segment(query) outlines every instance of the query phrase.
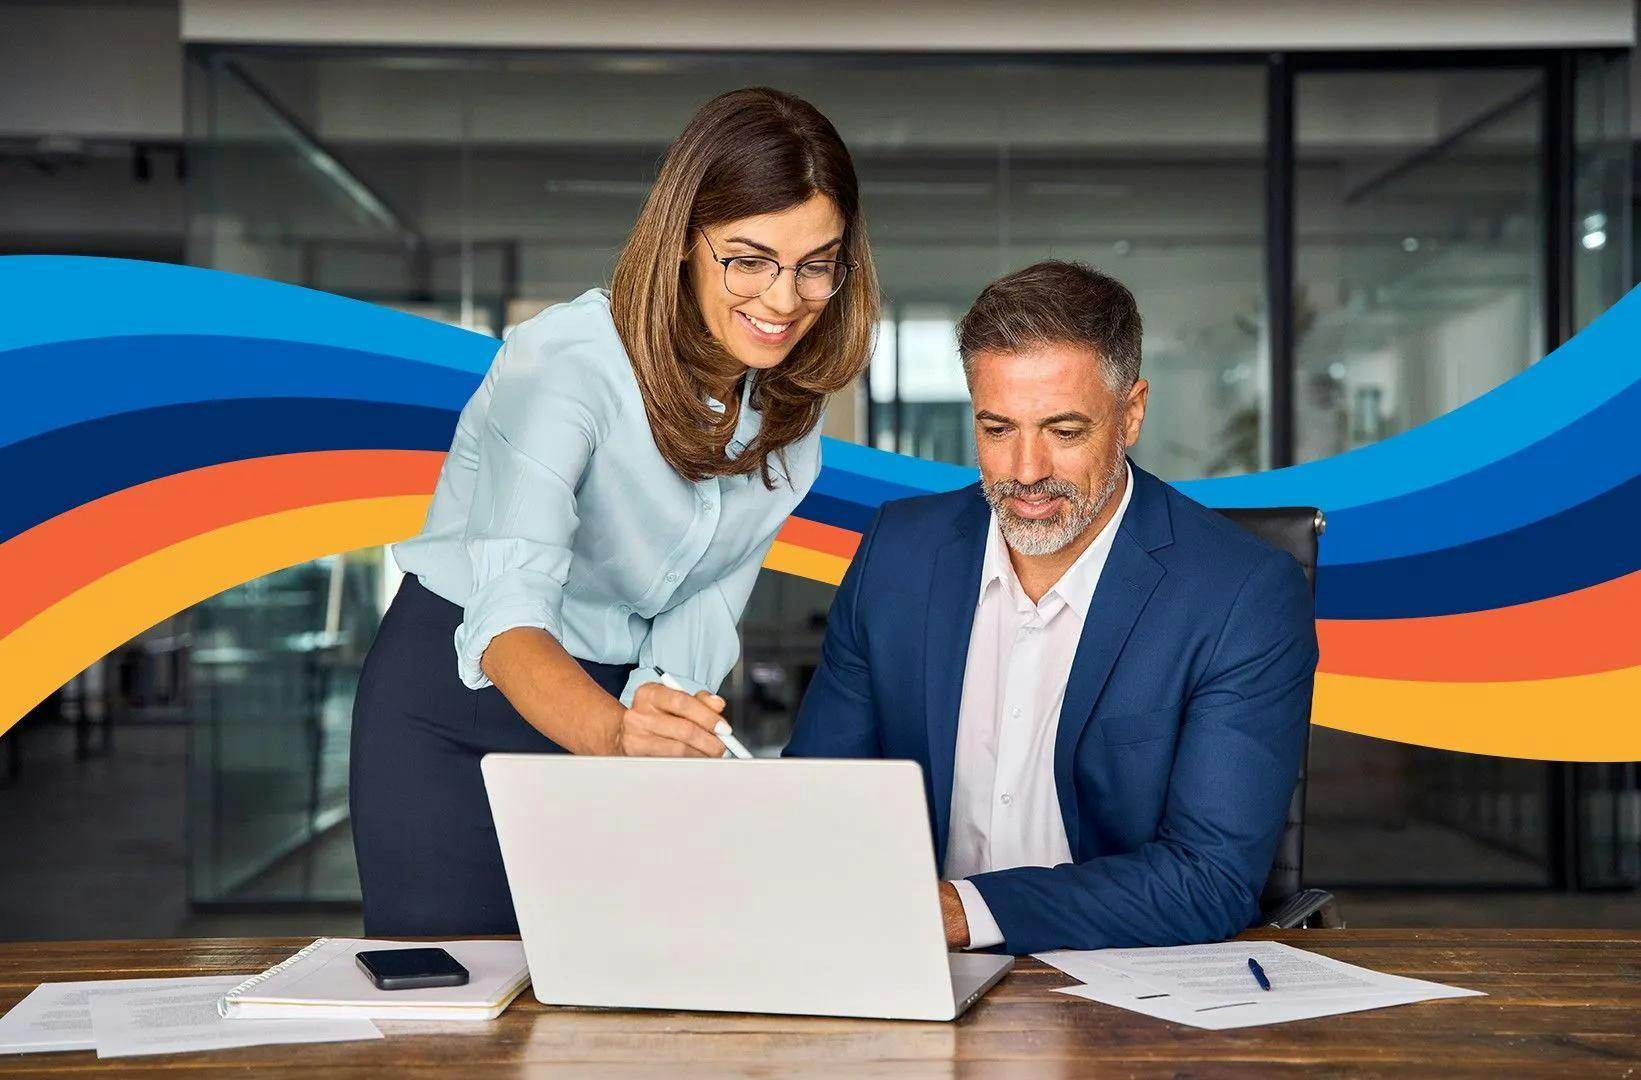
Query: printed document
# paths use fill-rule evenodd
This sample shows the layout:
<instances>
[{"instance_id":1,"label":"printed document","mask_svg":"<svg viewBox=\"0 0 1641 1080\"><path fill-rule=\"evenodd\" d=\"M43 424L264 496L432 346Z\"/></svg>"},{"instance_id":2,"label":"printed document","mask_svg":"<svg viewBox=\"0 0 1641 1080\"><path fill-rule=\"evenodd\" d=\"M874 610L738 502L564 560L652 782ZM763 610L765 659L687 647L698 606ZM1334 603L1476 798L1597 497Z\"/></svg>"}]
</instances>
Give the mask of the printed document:
<instances>
[{"instance_id":1,"label":"printed document","mask_svg":"<svg viewBox=\"0 0 1641 1080\"><path fill-rule=\"evenodd\" d=\"M224 980L219 977L183 979L144 979L85 981L41 984L0 1019L0 1053L85 1050L94 1048L89 1002L93 992L120 996L147 993L155 987L218 985Z\"/></svg>"},{"instance_id":2,"label":"printed document","mask_svg":"<svg viewBox=\"0 0 1641 1080\"><path fill-rule=\"evenodd\" d=\"M1325 1016L1441 998L1480 996L1476 991L1380 973L1271 941L1249 941L1163 948L1047 952L1036 956L1084 983L1059 991L1155 1017L1202 1028L1225 1029ZM1260 964L1272 985L1268 992L1259 986L1247 963L1250 957Z\"/></svg>"},{"instance_id":3,"label":"printed document","mask_svg":"<svg viewBox=\"0 0 1641 1080\"><path fill-rule=\"evenodd\" d=\"M190 986L155 987L142 994L113 996L94 992L89 1003L98 1058L103 1058L277 1044L335 1042L383 1038L379 1028L365 1018L336 1019L232 1020L223 1017L216 1006L224 993L242 980L236 975Z\"/></svg>"},{"instance_id":4,"label":"printed document","mask_svg":"<svg viewBox=\"0 0 1641 1080\"><path fill-rule=\"evenodd\" d=\"M215 1005L225 991L243 980L241 976L85 981L41 984L0 1019L0 1053L97 1050L101 1057L289 1042L319 1042L381 1038L381 1033L369 1020L277 1021L228 1020L221 1017Z\"/></svg>"}]
</instances>

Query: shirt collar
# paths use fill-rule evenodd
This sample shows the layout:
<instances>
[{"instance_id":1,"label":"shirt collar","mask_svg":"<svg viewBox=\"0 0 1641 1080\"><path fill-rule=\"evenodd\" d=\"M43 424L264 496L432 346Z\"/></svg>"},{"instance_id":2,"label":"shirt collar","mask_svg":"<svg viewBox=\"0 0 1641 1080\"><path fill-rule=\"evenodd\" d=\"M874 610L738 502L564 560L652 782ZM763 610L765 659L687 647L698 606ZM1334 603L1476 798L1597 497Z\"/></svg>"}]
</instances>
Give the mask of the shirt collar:
<instances>
[{"instance_id":1,"label":"shirt collar","mask_svg":"<svg viewBox=\"0 0 1641 1080\"><path fill-rule=\"evenodd\" d=\"M736 427L726 448L726 456L734 458L753 442L761 429L761 414L753 407L753 397L757 372L749 370L741 381L740 405ZM709 395L706 402L715 412L722 413L726 407L724 403Z\"/></svg>"},{"instance_id":2,"label":"shirt collar","mask_svg":"<svg viewBox=\"0 0 1641 1080\"><path fill-rule=\"evenodd\" d=\"M1103 569L1115 540L1115 536L1131 499L1134 486L1131 466L1125 461L1125 478L1124 491L1116 511L1085 550L1034 607L1049 619L1063 605L1074 608L1080 617L1086 619ZM1033 606L1021 587L1009 558L996 513L992 510L983 562L980 594L982 599L994 582L1000 585L1019 610L1030 611Z\"/></svg>"},{"instance_id":3,"label":"shirt collar","mask_svg":"<svg viewBox=\"0 0 1641 1080\"><path fill-rule=\"evenodd\" d=\"M1125 478L1124 491L1116 511L1087 548L1051 589L1050 593L1058 593L1065 602L1076 609L1081 617L1087 618L1093 596L1114 543L1116 534L1131 499L1133 488L1132 470L1125 460Z\"/></svg>"}]
</instances>

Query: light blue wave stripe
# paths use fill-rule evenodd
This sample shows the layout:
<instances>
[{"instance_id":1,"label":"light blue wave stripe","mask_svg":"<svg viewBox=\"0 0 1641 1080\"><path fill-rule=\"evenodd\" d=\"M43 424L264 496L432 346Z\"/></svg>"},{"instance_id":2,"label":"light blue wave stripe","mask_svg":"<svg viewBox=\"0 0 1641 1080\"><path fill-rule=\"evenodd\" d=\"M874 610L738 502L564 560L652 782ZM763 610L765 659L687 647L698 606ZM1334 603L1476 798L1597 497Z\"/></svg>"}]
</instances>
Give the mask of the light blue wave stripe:
<instances>
[{"instance_id":1,"label":"light blue wave stripe","mask_svg":"<svg viewBox=\"0 0 1641 1080\"><path fill-rule=\"evenodd\" d=\"M1395 498L1466 474L1523 449L1572 424L1641 378L1641 288L1636 288L1550 356L1486 394L1426 424L1379 443L1316 462L1245 476L1186 481L1175 486L1191 497L1215 507L1313 505L1332 511Z\"/></svg>"},{"instance_id":2,"label":"light blue wave stripe","mask_svg":"<svg viewBox=\"0 0 1641 1080\"><path fill-rule=\"evenodd\" d=\"M0 350L67 340L135 335L192 334L250 337L328 344L393 355L481 374L493 358L499 343L487 336L381 306L292 285L215 270L129 260L82 256L21 255L0 257L0 297L9 316L0 323Z\"/></svg>"},{"instance_id":3,"label":"light blue wave stripe","mask_svg":"<svg viewBox=\"0 0 1641 1080\"><path fill-rule=\"evenodd\" d=\"M1188 496L1213 507L1312 505L1334 512L1391 500L1468 475L1558 433L1641 379L1641 350L1633 342L1641 333L1641 291L1638 287L1554 353L1485 395L1424 425L1383 442L1320 461L1246 476L1177 481L1173 485ZM888 452L827 440L824 460L827 465L933 492L962 487L977 477L975 470L923 461ZM1331 561L1335 542L1343 538L1335 533L1329 543ZM1614 469L1595 470L1603 477ZM1593 473L1591 482L1604 483Z\"/></svg>"},{"instance_id":4,"label":"light blue wave stripe","mask_svg":"<svg viewBox=\"0 0 1641 1080\"><path fill-rule=\"evenodd\" d=\"M0 292L20 316L0 325L0 347L134 333L202 332L358 347L475 373L484 371L495 349L493 339L380 307L290 285L197 268L77 256L0 256ZM1634 343L1641 292L1636 289L1551 356L1477 400L1402 436L1326 460L1255 475L1181 482L1178 489L1212 506L1311 504L1335 511L1390 499L1469 473L1562 429L1641 377ZM972 480L974 472L858 447L831 444L834 465L930 490L947 490Z\"/></svg>"},{"instance_id":5,"label":"light blue wave stripe","mask_svg":"<svg viewBox=\"0 0 1641 1080\"><path fill-rule=\"evenodd\" d=\"M827 437L822 439L822 464L828 470L836 470L875 480L885 481L926 492L937 492L954 490L975 482L979 477L976 469L921 459L842 441Z\"/></svg>"},{"instance_id":6,"label":"light blue wave stripe","mask_svg":"<svg viewBox=\"0 0 1641 1080\"><path fill-rule=\"evenodd\" d=\"M1370 562L1443 550L1495 536L1556 516L1625 484L1641 472L1641 435L1641 391L1632 389L1539 444L1450 482L1387 500L1332 513L1324 562L1333 565Z\"/></svg>"},{"instance_id":7,"label":"light blue wave stripe","mask_svg":"<svg viewBox=\"0 0 1641 1080\"><path fill-rule=\"evenodd\" d=\"M344 353L306 343L195 337L178 340L170 336L158 339L139 337L52 343L32 350L0 352L0 374L7 391L0 399L0 444L10 445L47 432L107 416L174 404L258 398L321 398L425 406L458 412L481 376L402 357L348 351ZM264 353L261 363L235 363L247 345ZM119 348L98 349L95 357L84 356L85 348L105 344ZM11 369L9 359L28 360Z\"/></svg>"}]
</instances>

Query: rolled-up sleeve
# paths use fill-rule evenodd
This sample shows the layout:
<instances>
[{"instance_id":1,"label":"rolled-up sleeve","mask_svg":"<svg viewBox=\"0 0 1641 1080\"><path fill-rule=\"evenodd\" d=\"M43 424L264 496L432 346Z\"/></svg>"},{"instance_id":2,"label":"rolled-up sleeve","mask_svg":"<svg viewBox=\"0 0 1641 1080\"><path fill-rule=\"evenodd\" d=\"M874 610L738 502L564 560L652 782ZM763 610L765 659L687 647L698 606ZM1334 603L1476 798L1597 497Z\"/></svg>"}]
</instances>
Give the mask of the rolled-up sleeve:
<instances>
[{"instance_id":1,"label":"rolled-up sleeve","mask_svg":"<svg viewBox=\"0 0 1641 1080\"><path fill-rule=\"evenodd\" d=\"M501 348L492 401L481 432L473 496L463 540L472 571L472 588L454 636L459 676L467 688L480 689L493 685L481 670L481 659L493 638L516 627L538 627L562 641L562 591L570 569L572 541L579 525L575 492L595 448L608 428L608 398L595 367L575 363L573 343L560 348L549 336L519 328Z\"/></svg>"}]
</instances>

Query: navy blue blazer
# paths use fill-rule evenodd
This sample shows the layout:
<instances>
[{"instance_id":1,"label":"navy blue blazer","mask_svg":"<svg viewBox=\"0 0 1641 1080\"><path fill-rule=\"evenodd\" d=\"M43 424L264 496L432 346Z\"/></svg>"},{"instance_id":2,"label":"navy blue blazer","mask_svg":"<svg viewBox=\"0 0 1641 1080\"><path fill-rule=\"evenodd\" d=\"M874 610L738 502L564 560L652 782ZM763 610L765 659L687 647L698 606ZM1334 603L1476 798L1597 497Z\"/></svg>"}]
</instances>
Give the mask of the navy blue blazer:
<instances>
[{"instance_id":1,"label":"navy blue blazer","mask_svg":"<svg viewBox=\"0 0 1641 1080\"><path fill-rule=\"evenodd\" d=\"M1073 862L1050 868L1021 866L971 877L1001 929L1008 952L1192 943L1224 939L1251 925L1303 755L1317 654L1312 593L1297 562L1135 466L1134 492L1098 584L1069 675L1055 743L1054 779ZM821 663L802 702L787 756L911 759L922 765L938 866L945 862L960 700L990 514L977 484L958 491L885 503L867 530L830 609Z\"/></svg>"}]
</instances>

